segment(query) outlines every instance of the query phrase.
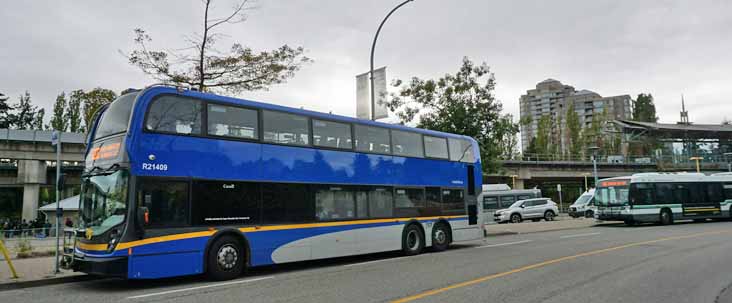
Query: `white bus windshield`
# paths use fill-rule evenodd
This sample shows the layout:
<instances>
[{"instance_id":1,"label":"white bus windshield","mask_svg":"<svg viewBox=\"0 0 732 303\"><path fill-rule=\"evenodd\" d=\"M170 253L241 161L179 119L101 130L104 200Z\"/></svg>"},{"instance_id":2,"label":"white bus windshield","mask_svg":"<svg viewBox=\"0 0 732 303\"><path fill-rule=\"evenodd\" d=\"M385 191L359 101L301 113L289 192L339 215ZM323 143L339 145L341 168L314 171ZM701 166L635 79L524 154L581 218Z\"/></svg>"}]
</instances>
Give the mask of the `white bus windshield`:
<instances>
[{"instance_id":1,"label":"white bus windshield","mask_svg":"<svg viewBox=\"0 0 732 303\"><path fill-rule=\"evenodd\" d=\"M606 206L613 205L628 205L629 189L629 181L608 181L602 182L595 195L597 205L602 205Z\"/></svg>"}]
</instances>

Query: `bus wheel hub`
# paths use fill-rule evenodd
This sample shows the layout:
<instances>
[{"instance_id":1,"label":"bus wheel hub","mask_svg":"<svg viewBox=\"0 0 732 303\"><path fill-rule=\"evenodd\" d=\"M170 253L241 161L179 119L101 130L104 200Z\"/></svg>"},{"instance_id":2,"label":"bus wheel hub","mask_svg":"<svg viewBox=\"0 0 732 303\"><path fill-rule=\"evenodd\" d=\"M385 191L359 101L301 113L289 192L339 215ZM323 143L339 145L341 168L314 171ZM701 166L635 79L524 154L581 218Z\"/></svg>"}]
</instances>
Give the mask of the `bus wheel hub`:
<instances>
[{"instance_id":1,"label":"bus wheel hub","mask_svg":"<svg viewBox=\"0 0 732 303\"><path fill-rule=\"evenodd\" d=\"M233 268L237 262L238 256L237 251L232 245L228 244L223 246L218 250L217 257L218 264L222 269L229 270Z\"/></svg>"}]
</instances>

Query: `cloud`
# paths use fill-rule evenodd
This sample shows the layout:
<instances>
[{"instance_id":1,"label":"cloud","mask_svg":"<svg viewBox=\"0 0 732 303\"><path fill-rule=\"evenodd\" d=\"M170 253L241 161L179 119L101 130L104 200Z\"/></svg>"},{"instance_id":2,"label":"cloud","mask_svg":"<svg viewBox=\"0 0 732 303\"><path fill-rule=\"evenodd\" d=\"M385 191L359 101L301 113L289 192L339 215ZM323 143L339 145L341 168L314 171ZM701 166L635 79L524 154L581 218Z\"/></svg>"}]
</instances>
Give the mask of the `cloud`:
<instances>
[{"instance_id":1,"label":"cloud","mask_svg":"<svg viewBox=\"0 0 732 303\"><path fill-rule=\"evenodd\" d=\"M393 15L384 27L375 54L376 66L388 66L389 78L432 78L456 71L463 56L489 63L498 81L496 95L504 102L504 109L518 117L518 97L540 81L550 77L582 89L589 89L604 95L651 93L655 96L662 121L673 122L677 119L681 93L685 95L692 119L700 123L715 123L732 114L730 75L732 68L732 4L727 1L499 1L468 0L454 1L420 0L408 4ZM143 27L152 35L156 46L183 47L182 37L200 29L200 5L198 1L61 2L49 1L15 1L6 4L0 12L2 72L0 76L0 91L13 97L28 89L36 103L49 109L57 93L80 88L88 89L99 86L118 90L150 84L152 80L128 64L118 52L132 50L132 28ZM255 49L270 49L285 44L304 46L315 62L305 67L289 82L266 91L246 93L240 96L279 104L355 116L355 75L367 71L372 36L381 19L399 1L385 0L363 1L297 1L269 0L256 2L259 8L252 11L247 22L226 27L227 40L219 42L222 48L232 41L238 41ZM223 0L217 3L217 12L224 11L231 3Z\"/></svg>"}]
</instances>

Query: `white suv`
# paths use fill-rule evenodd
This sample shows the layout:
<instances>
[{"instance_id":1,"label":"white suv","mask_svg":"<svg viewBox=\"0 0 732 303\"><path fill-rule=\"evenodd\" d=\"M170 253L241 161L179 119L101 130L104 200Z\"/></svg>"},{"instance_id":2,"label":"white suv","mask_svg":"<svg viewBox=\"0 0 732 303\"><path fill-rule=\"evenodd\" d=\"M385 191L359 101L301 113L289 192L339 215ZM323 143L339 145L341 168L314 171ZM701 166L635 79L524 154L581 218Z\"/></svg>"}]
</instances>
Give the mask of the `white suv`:
<instances>
[{"instance_id":1,"label":"white suv","mask_svg":"<svg viewBox=\"0 0 732 303\"><path fill-rule=\"evenodd\" d=\"M508 208L495 211L494 216L494 220L498 223L504 223L508 222L515 223L519 223L525 220L529 219L533 221L537 221L544 219L547 221L553 221L556 216L559 212L557 204L548 198L536 198L532 199L520 200L514 203Z\"/></svg>"}]
</instances>

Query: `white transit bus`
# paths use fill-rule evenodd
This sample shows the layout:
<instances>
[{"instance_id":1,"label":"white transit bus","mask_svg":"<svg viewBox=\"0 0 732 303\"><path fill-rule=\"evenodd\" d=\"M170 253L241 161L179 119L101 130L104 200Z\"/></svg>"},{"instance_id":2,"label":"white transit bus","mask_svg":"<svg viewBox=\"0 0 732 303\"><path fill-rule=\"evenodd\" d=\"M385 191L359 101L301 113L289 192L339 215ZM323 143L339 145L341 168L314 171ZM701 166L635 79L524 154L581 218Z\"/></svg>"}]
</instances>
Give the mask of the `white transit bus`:
<instances>
[{"instance_id":1,"label":"white transit bus","mask_svg":"<svg viewBox=\"0 0 732 303\"><path fill-rule=\"evenodd\" d=\"M732 204L732 174L717 174L709 176L699 173L642 173L630 176L605 179L599 181L595 195L597 210L595 214L595 219L604 220L623 221L629 225L640 223L650 223L671 224L676 220L689 220L702 221L708 219L726 219L731 217L730 208Z\"/></svg>"}]
</instances>

